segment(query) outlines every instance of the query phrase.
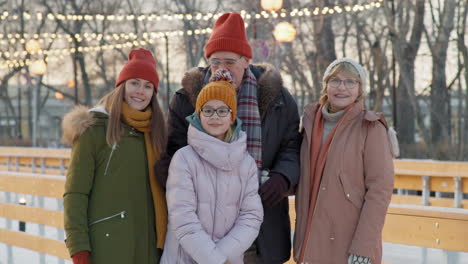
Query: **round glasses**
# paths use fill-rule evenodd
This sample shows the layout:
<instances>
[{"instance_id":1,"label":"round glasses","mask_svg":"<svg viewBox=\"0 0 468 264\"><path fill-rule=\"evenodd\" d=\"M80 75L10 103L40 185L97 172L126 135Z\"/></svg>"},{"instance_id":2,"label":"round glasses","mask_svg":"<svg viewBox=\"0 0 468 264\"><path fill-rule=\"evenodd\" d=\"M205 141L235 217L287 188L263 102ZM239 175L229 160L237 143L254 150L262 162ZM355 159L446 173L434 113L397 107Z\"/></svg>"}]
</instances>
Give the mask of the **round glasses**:
<instances>
[{"instance_id":1,"label":"round glasses","mask_svg":"<svg viewBox=\"0 0 468 264\"><path fill-rule=\"evenodd\" d=\"M326 83L332 88L337 88L342 84L340 83L344 83L345 88L348 89L352 89L356 88L359 84L359 81L352 79L347 79L343 80L336 78L332 78Z\"/></svg>"},{"instance_id":2,"label":"round glasses","mask_svg":"<svg viewBox=\"0 0 468 264\"><path fill-rule=\"evenodd\" d=\"M225 59L221 59L215 58L209 59L209 64L210 62L211 67L216 68L220 66L221 64L226 66L227 67L234 66L242 57L242 56L238 59L229 58Z\"/></svg>"},{"instance_id":3,"label":"round glasses","mask_svg":"<svg viewBox=\"0 0 468 264\"><path fill-rule=\"evenodd\" d=\"M215 109L211 107L207 106L208 107L202 107L201 110L202 115L206 117L211 117L216 111L217 116L220 117L225 117L230 113L233 111L230 108L226 107L223 106Z\"/></svg>"}]
</instances>

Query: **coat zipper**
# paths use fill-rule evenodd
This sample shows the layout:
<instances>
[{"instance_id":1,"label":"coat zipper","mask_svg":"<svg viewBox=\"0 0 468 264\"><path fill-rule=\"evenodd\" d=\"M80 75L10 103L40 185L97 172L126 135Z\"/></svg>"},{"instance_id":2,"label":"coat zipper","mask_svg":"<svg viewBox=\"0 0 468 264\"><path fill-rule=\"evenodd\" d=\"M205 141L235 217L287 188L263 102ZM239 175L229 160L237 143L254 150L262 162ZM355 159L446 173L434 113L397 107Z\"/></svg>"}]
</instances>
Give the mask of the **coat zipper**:
<instances>
[{"instance_id":1,"label":"coat zipper","mask_svg":"<svg viewBox=\"0 0 468 264\"><path fill-rule=\"evenodd\" d=\"M112 149L108 160L104 174L105 177L107 174L108 169L112 158L112 156L116 148L117 144L115 142L112 146Z\"/></svg>"},{"instance_id":2,"label":"coat zipper","mask_svg":"<svg viewBox=\"0 0 468 264\"><path fill-rule=\"evenodd\" d=\"M177 261L176 264L179 264L181 260L182 256L182 247L179 243L178 248L177 257Z\"/></svg>"},{"instance_id":3,"label":"coat zipper","mask_svg":"<svg viewBox=\"0 0 468 264\"><path fill-rule=\"evenodd\" d=\"M215 196L213 216L213 224L212 228L211 237L212 241L214 241L214 232L216 221L215 223L216 217L217 201L218 195L217 197L218 192L217 194L218 184L217 186L218 181L218 177L216 174L215 181Z\"/></svg>"},{"instance_id":4,"label":"coat zipper","mask_svg":"<svg viewBox=\"0 0 468 264\"><path fill-rule=\"evenodd\" d=\"M100 219L95 221L88 225L91 226L98 223L114 218L120 216L120 218L125 218L126 213L125 209L124 211L122 211L116 214L106 217Z\"/></svg>"}]
</instances>

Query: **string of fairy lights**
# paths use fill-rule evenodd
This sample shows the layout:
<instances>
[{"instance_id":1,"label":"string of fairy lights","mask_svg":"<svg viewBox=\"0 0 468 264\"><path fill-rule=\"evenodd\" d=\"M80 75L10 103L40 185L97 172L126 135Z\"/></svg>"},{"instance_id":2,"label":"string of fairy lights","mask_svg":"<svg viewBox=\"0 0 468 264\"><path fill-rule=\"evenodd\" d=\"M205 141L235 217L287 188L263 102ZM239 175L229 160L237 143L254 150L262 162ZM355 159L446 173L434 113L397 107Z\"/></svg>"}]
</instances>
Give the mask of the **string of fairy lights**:
<instances>
[{"instance_id":1,"label":"string of fairy lights","mask_svg":"<svg viewBox=\"0 0 468 264\"><path fill-rule=\"evenodd\" d=\"M358 4L351 6L338 6L309 9L310 8L294 9L289 12L283 10L279 12L275 11L263 11L259 13L247 13L244 9L240 12L244 19L267 19L270 17L276 18L312 16L325 15L340 14L344 12L360 12L374 8L381 8L381 0L365 4ZM129 21L133 20L138 16L142 20L147 18L149 20L183 20L185 17L186 20L217 19L222 13L215 14L209 13L205 14L197 13L197 15L186 14L164 15L151 18L157 15L144 15L140 16L130 15L110 15L106 16L102 15L72 15L48 14L47 17L52 20L78 20L86 18L85 20L107 20L112 21L116 20L120 21L125 19ZM42 33L40 34L28 34L10 33L8 34L0 34L0 39L7 39L9 43L13 44L17 42L21 43L25 43L28 39L33 38L37 39L44 38L56 39L67 38L69 42L73 41L71 34ZM73 34L77 40L84 39L90 40L91 39L99 40L103 38L119 40L119 38L123 38L128 39L132 38L133 33L126 34L124 33L114 33L110 35L106 35L95 33L84 33L80 34ZM11 17L13 20L16 16L10 16L8 12L4 11L0 17L0 20L5 20ZM37 17L42 17L42 13L38 13ZM24 15L30 19L31 15Z\"/></svg>"},{"instance_id":2,"label":"string of fairy lights","mask_svg":"<svg viewBox=\"0 0 468 264\"><path fill-rule=\"evenodd\" d=\"M211 19L217 19L223 13L209 13L181 14L182 13L174 14L124 14L70 14L50 13L44 14L40 12L31 13L23 11L22 16L24 20L35 20L39 21L47 19L52 21L56 20L65 21L90 21L94 20L99 21L168 21L170 22L178 20L180 21L203 20L207 21ZM368 3L349 5L337 5L330 7L326 6L322 8L317 7L313 8L306 7L299 9L295 8L290 11L283 9L279 11L271 11L251 12L244 10L239 11L241 15L245 19L266 19L270 17L280 17L284 18L289 17L314 16L348 12L358 12L375 8L380 8L384 0L376 0ZM0 20L19 20L21 15L4 11L0 15Z\"/></svg>"},{"instance_id":3,"label":"string of fairy lights","mask_svg":"<svg viewBox=\"0 0 468 264\"><path fill-rule=\"evenodd\" d=\"M136 40L117 44L104 45L100 46L82 46L77 48L65 49L44 50L40 50L37 54L42 55L48 55L45 59L46 63L54 62L64 58L65 56L73 53L77 50L80 52L94 52L125 48L127 47L144 46L151 42L148 42L140 40ZM0 63L0 69L11 67L19 67L28 66L32 64L35 60L27 59L19 59L17 60L8 60L4 63ZM51 55L57 55L55 56L49 56Z\"/></svg>"},{"instance_id":4,"label":"string of fairy lights","mask_svg":"<svg viewBox=\"0 0 468 264\"><path fill-rule=\"evenodd\" d=\"M205 28L203 29L199 29L182 31L182 30L173 31L157 32L143 33L141 38L135 34L129 34L131 37L119 37L119 39L130 40L123 43L86 46L80 46L77 48L71 48L51 49L47 50L39 49L36 51L30 51L29 54L46 56L46 61L48 62L55 61L56 58L60 59L67 55L73 54L77 51L81 53L97 52L116 49L121 49L126 47L143 46L154 43L156 39L167 37L183 36L184 34L188 35L209 34L213 30L210 28ZM27 59L17 59L20 58L26 58L28 51L15 52L13 53L7 51L5 52L0 52L0 57L11 58L0 63L0 69L8 67L19 67L31 64L31 60Z\"/></svg>"},{"instance_id":5,"label":"string of fairy lights","mask_svg":"<svg viewBox=\"0 0 468 264\"><path fill-rule=\"evenodd\" d=\"M40 48L36 51L29 52L25 50L12 52L6 51L0 52L0 58L7 58L0 62L0 69L26 66L31 64L32 60L26 59L28 54L35 55L39 55L45 57L46 62L56 61L76 52L84 53L97 52L136 46L143 46L154 43L158 39L169 37L175 37L187 35L211 34L211 28L202 28L204 29L184 30L173 30L154 32L144 32L139 34L131 33L110 33L106 34L96 33L86 33L66 34L54 33L26 34L14 33L0 34L0 47L20 43L24 47L27 42L31 40L37 41L39 46L45 46L45 44L58 40L66 43L77 42L105 41L106 44L97 45L81 46L77 48L60 48L44 50ZM172 22L177 21L204 20L217 19L222 13L169 14L138 14L140 15L128 14L107 15L101 14L43 14L38 12L34 14L23 12L22 19L29 21L40 21L46 19L52 21L56 20L69 21L89 21L93 20L104 21L132 21L136 20L141 21L163 21ZM240 11L241 16L247 21L254 19L309 17L318 16L326 16L335 14L350 13L356 13L381 7L383 0L376 0L365 4L343 5L338 5L330 7L324 7L293 9L289 11L284 9L277 11L248 12L244 10ZM14 21L20 19L20 15L6 11L0 12L0 21ZM111 43L111 42L125 41L121 43Z\"/></svg>"},{"instance_id":6,"label":"string of fairy lights","mask_svg":"<svg viewBox=\"0 0 468 264\"><path fill-rule=\"evenodd\" d=\"M66 34L46 33L29 35L29 34L0 34L0 46L10 44L20 43L25 44L28 40L33 39L38 40L42 45L48 41L65 40L70 43L76 40L77 42L90 41L99 41L103 40L108 41L133 40L138 38L149 39L155 39L162 38L166 36L173 36L194 35L211 33L212 28L205 28L203 29L197 29L184 31L180 30L152 32L145 32L140 34L130 33L111 33L107 34L97 33L88 33Z\"/></svg>"},{"instance_id":7,"label":"string of fairy lights","mask_svg":"<svg viewBox=\"0 0 468 264\"><path fill-rule=\"evenodd\" d=\"M154 40L166 37L172 37L188 35L187 36L205 34L210 34L212 30L211 28L202 28L204 29L185 30L187 31L179 30L155 32L145 32L141 34L127 33L96 34L92 33L92 34L85 33L81 34L75 34L74 36L77 41L82 42L84 38L87 41L95 40L100 41L100 40L113 41L125 40L136 41L140 40L152 43ZM29 52L32 54L45 54L45 55L57 53L62 53L66 51L74 52L74 48L66 48L64 49L60 49L40 50L36 52ZM65 40L69 42L73 41L72 35L62 34L50 34L44 33L43 36L50 36L51 39ZM0 52L0 57L12 58L23 57L26 55L27 51L11 53L9 52ZM111 46L110 44L104 44L92 49L82 49L78 48L78 52L96 51L100 51L96 48ZM39 39L36 33L32 39L37 40L40 44L44 44L44 38ZM20 42L25 43L25 39L21 39ZM3 36L0 33L0 38Z\"/></svg>"}]
</instances>

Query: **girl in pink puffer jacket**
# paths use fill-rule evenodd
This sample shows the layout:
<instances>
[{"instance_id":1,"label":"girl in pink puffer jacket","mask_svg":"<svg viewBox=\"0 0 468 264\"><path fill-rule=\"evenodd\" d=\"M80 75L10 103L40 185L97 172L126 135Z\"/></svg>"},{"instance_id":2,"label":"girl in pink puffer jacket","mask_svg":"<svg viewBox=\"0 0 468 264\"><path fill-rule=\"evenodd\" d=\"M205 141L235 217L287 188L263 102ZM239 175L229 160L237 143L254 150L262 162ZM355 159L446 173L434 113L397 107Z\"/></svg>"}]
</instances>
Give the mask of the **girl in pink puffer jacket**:
<instances>
[{"instance_id":1,"label":"girl in pink puffer jacket","mask_svg":"<svg viewBox=\"0 0 468 264\"><path fill-rule=\"evenodd\" d=\"M221 264L225 263L236 264L243 263L244 252L251 246L258 234L263 218L263 210L258 191L259 180L257 166L254 160L247 152L246 135L241 129L241 121L236 116L237 109L236 92L229 72L223 69L215 73L208 84L202 89L197 98L196 111L186 119L190 122L188 133L188 145L176 152L170 165L166 196L168 205L169 221L164 250L161 263L186 263Z\"/></svg>"}]
</instances>

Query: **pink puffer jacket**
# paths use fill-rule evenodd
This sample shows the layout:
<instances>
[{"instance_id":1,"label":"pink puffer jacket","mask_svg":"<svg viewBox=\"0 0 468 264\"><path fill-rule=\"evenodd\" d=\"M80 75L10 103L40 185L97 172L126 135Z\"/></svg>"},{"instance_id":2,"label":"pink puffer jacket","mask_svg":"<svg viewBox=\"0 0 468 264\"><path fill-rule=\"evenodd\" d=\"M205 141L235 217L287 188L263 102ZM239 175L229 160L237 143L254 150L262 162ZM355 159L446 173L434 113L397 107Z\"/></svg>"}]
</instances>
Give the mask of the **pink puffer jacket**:
<instances>
[{"instance_id":1,"label":"pink puffer jacket","mask_svg":"<svg viewBox=\"0 0 468 264\"><path fill-rule=\"evenodd\" d=\"M232 264L243 263L243 255L257 237L263 218L263 210L260 198L258 194L258 183L257 168L253 158L248 153L246 147L246 134L241 131L238 139L230 143L224 142L196 129L190 125L188 132L188 146L177 151L172 160L169 170L166 193L169 215L168 231L161 263L185 263L222 264L227 260Z\"/></svg>"}]
</instances>

